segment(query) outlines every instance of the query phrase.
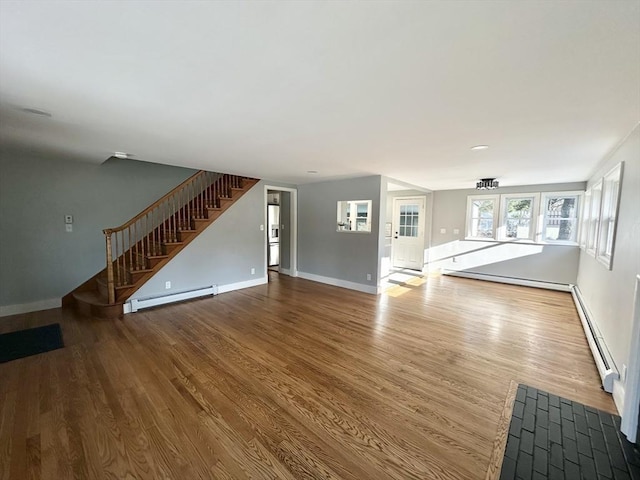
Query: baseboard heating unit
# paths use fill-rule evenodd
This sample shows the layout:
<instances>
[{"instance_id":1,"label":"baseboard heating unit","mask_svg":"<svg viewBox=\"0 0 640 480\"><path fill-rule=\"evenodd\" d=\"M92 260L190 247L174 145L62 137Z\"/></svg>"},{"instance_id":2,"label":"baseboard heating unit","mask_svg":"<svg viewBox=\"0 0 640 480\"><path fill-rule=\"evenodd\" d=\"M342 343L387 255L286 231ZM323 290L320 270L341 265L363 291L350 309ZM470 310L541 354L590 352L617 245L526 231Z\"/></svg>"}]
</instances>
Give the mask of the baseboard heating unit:
<instances>
[{"instance_id":1,"label":"baseboard heating unit","mask_svg":"<svg viewBox=\"0 0 640 480\"><path fill-rule=\"evenodd\" d=\"M583 300L579 288L575 285L571 285L571 293L577 310L590 348L599 373L602 381L602 385L604 390L609 393L613 393L614 380L620 377L612 357L607 348L603 338L596 325L592 322L587 308Z\"/></svg>"},{"instance_id":2,"label":"baseboard heating unit","mask_svg":"<svg viewBox=\"0 0 640 480\"><path fill-rule=\"evenodd\" d=\"M166 295L156 296L139 299L133 299L125 305L125 313L133 313L143 309L176 302L197 298L210 295L216 295L218 289L216 285L196 289L174 293Z\"/></svg>"}]
</instances>

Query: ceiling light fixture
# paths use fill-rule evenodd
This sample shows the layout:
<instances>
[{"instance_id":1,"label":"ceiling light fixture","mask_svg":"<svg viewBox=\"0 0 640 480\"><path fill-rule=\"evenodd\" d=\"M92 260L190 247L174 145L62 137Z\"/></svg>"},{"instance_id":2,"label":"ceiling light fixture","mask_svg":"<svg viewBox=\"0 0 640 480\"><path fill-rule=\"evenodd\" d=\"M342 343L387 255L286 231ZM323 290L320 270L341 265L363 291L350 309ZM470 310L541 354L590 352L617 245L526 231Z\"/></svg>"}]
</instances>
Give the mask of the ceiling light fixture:
<instances>
[{"instance_id":1,"label":"ceiling light fixture","mask_svg":"<svg viewBox=\"0 0 640 480\"><path fill-rule=\"evenodd\" d=\"M310 174L316 174L319 172L315 170L308 170L307 173Z\"/></svg>"},{"instance_id":2,"label":"ceiling light fixture","mask_svg":"<svg viewBox=\"0 0 640 480\"><path fill-rule=\"evenodd\" d=\"M491 190L495 189L499 187L499 182L494 179L496 178L484 178L482 179L476 183L476 189L481 190Z\"/></svg>"},{"instance_id":3,"label":"ceiling light fixture","mask_svg":"<svg viewBox=\"0 0 640 480\"><path fill-rule=\"evenodd\" d=\"M487 145L478 145L471 147L471 150L475 151L484 150L488 149L490 147Z\"/></svg>"},{"instance_id":4,"label":"ceiling light fixture","mask_svg":"<svg viewBox=\"0 0 640 480\"><path fill-rule=\"evenodd\" d=\"M126 159L130 157L132 155L124 152L114 152L114 156L117 158L122 159Z\"/></svg>"}]
</instances>

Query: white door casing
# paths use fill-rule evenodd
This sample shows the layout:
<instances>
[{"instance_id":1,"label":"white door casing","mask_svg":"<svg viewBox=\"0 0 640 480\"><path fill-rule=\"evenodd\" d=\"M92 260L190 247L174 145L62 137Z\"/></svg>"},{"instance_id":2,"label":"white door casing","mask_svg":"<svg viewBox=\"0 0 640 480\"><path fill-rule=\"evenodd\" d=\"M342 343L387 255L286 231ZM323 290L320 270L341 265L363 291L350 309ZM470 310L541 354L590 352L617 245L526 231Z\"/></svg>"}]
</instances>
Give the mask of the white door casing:
<instances>
[{"instance_id":1,"label":"white door casing","mask_svg":"<svg viewBox=\"0 0 640 480\"><path fill-rule=\"evenodd\" d=\"M394 197L393 208L392 247L392 266L396 267L413 269L422 271L424 262L425 218L425 212L426 196L418 197Z\"/></svg>"}]
</instances>

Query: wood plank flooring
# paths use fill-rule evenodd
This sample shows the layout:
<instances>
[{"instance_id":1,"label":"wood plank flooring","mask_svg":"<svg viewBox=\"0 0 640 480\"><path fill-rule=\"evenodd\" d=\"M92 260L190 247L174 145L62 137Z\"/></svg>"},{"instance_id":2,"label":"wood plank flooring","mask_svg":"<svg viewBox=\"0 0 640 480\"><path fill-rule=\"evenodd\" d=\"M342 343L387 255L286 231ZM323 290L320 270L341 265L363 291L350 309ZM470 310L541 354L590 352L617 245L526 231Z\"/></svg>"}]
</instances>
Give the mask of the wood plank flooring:
<instances>
[{"instance_id":1,"label":"wood plank flooring","mask_svg":"<svg viewBox=\"0 0 640 480\"><path fill-rule=\"evenodd\" d=\"M62 325L66 348L0 365L0 479L123 479L127 478L222 479L482 479L486 473L510 381L525 383L615 413L611 397L603 391L569 294L441 276L416 281L378 297L272 273L272 281L267 285L128 315L117 321L83 318L71 311L58 309L0 319L0 333L58 322Z\"/></svg>"}]
</instances>

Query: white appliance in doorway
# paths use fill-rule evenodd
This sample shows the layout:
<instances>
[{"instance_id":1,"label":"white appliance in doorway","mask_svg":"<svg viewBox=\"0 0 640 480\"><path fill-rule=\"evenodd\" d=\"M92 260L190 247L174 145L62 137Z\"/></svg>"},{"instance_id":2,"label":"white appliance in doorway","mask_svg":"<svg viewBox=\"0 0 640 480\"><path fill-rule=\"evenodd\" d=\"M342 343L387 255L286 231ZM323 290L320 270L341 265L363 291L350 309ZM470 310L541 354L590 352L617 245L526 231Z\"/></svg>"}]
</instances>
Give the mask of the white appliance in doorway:
<instances>
[{"instance_id":1,"label":"white appliance in doorway","mask_svg":"<svg viewBox=\"0 0 640 480\"><path fill-rule=\"evenodd\" d=\"M393 204L392 245L392 267L413 269L422 271L424 263L425 233L425 214L426 196L418 197L394 197Z\"/></svg>"},{"instance_id":2,"label":"white appliance in doorway","mask_svg":"<svg viewBox=\"0 0 640 480\"><path fill-rule=\"evenodd\" d=\"M268 205L267 220L268 229L267 233L268 249L268 267L278 266L280 263L280 206L271 204Z\"/></svg>"}]
</instances>

